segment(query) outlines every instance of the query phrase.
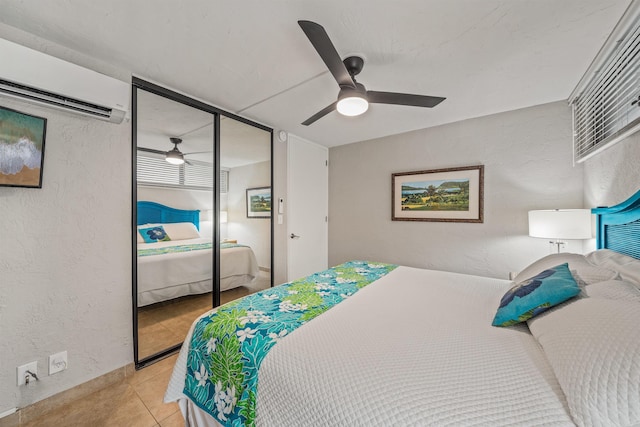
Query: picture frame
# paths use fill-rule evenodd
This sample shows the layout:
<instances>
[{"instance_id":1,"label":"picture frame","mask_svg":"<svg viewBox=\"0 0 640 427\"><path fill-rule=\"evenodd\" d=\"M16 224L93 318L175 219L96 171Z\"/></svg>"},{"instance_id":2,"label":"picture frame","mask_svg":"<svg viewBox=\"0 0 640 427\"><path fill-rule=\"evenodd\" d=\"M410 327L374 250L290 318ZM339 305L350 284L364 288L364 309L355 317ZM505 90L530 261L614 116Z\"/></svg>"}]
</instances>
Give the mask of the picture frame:
<instances>
[{"instance_id":1,"label":"picture frame","mask_svg":"<svg viewBox=\"0 0 640 427\"><path fill-rule=\"evenodd\" d=\"M43 169L47 119L0 106L0 186L13 187L42 188Z\"/></svg>"},{"instance_id":2,"label":"picture frame","mask_svg":"<svg viewBox=\"0 0 640 427\"><path fill-rule=\"evenodd\" d=\"M271 187L259 187L257 188L248 188L246 191L247 218L270 218L271 216L272 203L271 198Z\"/></svg>"},{"instance_id":3,"label":"picture frame","mask_svg":"<svg viewBox=\"0 0 640 427\"><path fill-rule=\"evenodd\" d=\"M471 223L483 223L483 199L484 165L405 172L392 174L392 221L398 221L466 222Z\"/></svg>"}]
</instances>

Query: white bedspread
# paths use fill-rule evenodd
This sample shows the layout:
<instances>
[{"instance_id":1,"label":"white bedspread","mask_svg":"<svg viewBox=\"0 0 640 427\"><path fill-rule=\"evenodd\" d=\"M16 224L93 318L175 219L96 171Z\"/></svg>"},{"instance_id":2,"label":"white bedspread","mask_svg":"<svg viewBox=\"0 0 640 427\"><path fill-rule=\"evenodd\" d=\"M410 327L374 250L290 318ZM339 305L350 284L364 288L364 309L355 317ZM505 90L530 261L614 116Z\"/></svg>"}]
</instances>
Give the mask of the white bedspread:
<instances>
[{"instance_id":1,"label":"white bedspread","mask_svg":"<svg viewBox=\"0 0 640 427\"><path fill-rule=\"evenodd\" d=\"M157 302L172 299L186 295L211 292L212 288L212 270L213 254L211 249L198 250L138 257L137 271L138 275L138 305L143 306ZM252 281L258 275L258 265L253 249L244 246L221 249L220 273L221 283L221 291L227 290ZM150 249L184 245L199 244L211 242L209 238L195 238L195 239L139 244L139 248L146 248Z\"/></svg>"},{"instance_id":2,"label":"white bedspread","mask_svg":"<svg viewBox=\"0 0 640 427\"><path fill-rule=\"evenodd\" d=\"M257 426L485 425L573 425L567 411L564 396L544 355L525 325L507 328L492 327L491 322L501 296L509 285L508 281L404 267L400 267L281 340L267 355L260 369L258 387ZM166 402L185 398L182 393L186 368L186 346L183 346L165 397ZM194 411L194 406L183 400L180 407Z\"/></svg>"}]
</instances>

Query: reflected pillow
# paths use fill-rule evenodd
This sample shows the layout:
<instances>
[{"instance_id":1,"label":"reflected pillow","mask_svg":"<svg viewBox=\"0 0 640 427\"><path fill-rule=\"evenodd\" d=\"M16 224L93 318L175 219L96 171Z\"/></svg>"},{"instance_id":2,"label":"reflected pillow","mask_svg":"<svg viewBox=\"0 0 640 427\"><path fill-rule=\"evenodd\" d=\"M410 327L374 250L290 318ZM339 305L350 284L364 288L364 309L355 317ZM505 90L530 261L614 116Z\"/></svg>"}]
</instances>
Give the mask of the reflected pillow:
<instances>
[{"instance_id":1,"label":"reflected pillow","mask_svg":"<svg viewBox=\"0 0 640 427\"><path fill-rule=\"evenodd\" d=\"M494 326L510 326L527 320L579 294L581 289L568 268L569 264L565 263L545 270L530 278L515 284L502 298L492 324Z\"/></svg>"},{"instance_id":2,"label":"reflected pillow","mask_svg":"<svg viewBox=\"0 0 640 427\"><path fill-rule=\"evenodd\" d=\"M139 229L139 233L142 237L146 243L153 243L161 241L170 241L171 239L165 230L163 226L154 226L156 227L142 228Z\"/></svg>"},{"instance_id":3,"label":"reflected pillow","mask_svg":"<svg viewBox=\"0 0 640 427\"><path fill-rule=\"evenodd\" d=\"M179 223L168 223L162 224L167 234L171 235L171 240L183 240L199 238L201 237L196 227L193 223L189 222L183 222Z\"/></svg>"}]
</instances>

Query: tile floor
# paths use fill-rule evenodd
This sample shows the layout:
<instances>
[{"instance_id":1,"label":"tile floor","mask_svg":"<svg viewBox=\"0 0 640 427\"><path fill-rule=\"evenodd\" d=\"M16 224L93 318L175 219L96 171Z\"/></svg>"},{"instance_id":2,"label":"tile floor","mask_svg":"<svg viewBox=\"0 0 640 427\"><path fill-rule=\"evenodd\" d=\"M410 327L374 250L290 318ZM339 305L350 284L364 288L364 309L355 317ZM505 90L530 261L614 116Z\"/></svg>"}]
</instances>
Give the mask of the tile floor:
<instances>
[{"instance_id":1,"label":"tile floor","mask_svg":"<svg viewBox=\"0 0 640 427\"><path fill-rule=\"evenodd\" d=\"M140 308L138 315L138 326L139 336L138 341L140 358L148 357L183 341L194 319L211 308L211 293L185 297L168 303L162 303ZM260 270L259 276L253 283L222 292L220 298L222 304L270 287L270 273Z\"/></svg>"},{"instance_id":2,"label":"tile floor","mask_svg":"<svg viewBox=\"0 0 640 427\"><path fill-rule=\"evenodd\" d=\"M138 371L116 383L69 404L63 406L27 423L21 423L19 427L44 427L48 426L63 427L71 426L85 427L181 427L185 425L177 403L164 404L163 399L177 356L175 354L169 357ZM209 309L212 295L208 294L197 298L189 298L168 309L158 310L148 310L140 322L142 326L147 328L139 346L151 354L183 340L191 324L195 318ZM267 273L261 271L261 276L249 287L241 287L224 292L220 295L222 304L268 287L270 278Z\"/></svg>"},{"instance_id":3,"label":"tile floor","mask_svg":"<svg viewBox=\"0 0 640 427\"><path fill-rule=\"evenodd\" d=\"M182 415L176 403L165 404L162 400L178 354L176 354L138 371L123 380L69 404L61 407L27 423L20 424L20 427L42 427L46 426L65 427L69 426L106 427L171 427L184 426Z\"/></svg>"}]
</instances>

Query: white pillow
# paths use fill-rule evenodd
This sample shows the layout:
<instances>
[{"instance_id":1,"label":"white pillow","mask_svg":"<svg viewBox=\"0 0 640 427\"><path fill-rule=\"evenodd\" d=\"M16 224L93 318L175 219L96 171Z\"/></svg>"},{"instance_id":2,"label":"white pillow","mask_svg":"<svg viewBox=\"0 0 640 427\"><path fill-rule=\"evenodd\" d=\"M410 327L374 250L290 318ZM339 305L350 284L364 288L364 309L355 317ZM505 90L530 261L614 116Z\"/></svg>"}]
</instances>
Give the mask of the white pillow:
<instances>
[{"instance_id":1,"label":"white pillow","mask_svg":"<svg viewBox=\"0 0 640 427\"><path fill-rule=\"evenodd\" d=\"M602 298L622 300L634 301L640 304L640 290L637 286L630 282L622 280L610 280L601 282L594 283L584 287L583 290L587 297L596 298Z\"/></svg>"},{"instance_id":2,"label":"white pillow","mask_svg":"<svg viewBox=\"0 0 640 427\"><path fill-rule=\"evenodd\" d=\"M624 279L632 282L639 286L640 286L640 260L634 258L608 249L600 249L586 255L586 259L592 264L612 269L619 272L620 276Z\"/></svg>"},{"instance_id":3,"label":"white pillow","mask_svg":"<svg viewBox=\"0 0 640 427\"><path fill-rule=\"evenodd\" d=\"M530 330L542 347L564 392L574 422L581 426L628 426L640 424L640 326L640 303L634 301L593 297L575 300L556 310L544 313L528 321Z\"/></svg>"},{"instance_id":4,"label":"white pillow","mask_svg":"<svg viewBox=\"0 0 640 427\"><path fill-rule=\"evenodd\" d=\"M201 237L194 224L190 222L183 222L179 223L150 223L137 226L138 230L142 228L148 228L162 226L171 240L181 240L192 239ZM139 232L138 242L143 244L144 240L140 242L141 237Z\"/></svg>"},{"instance_id":5,"label":"white pillow","mask_svg":"<svg viewBox=\"0 0 640 427\"><path fill-rule=\"evenodd\" d=\"M513 280L516 284L537 275L543 271L561 264L568 263L571 272L579 283L583 282L586 284L594 283L614 279L618 276L617 272L610 269L593 265L582 254L566 253L560 253L546 256L536 261L528 266L517 275Z\"/></svg>"},{"instance_id":6,"label":"white pillow","mask_svg":"<svg viewBox=\"0 0 640 427\"><path fill-rule=\"evenodd\" d=\"M190 222L183 222L179 223L168 223L162 224L165 231L172 241L177 240L182 240L198 238L200 237L200 235L194 224Z\"/></svg>"}]
</instances>

